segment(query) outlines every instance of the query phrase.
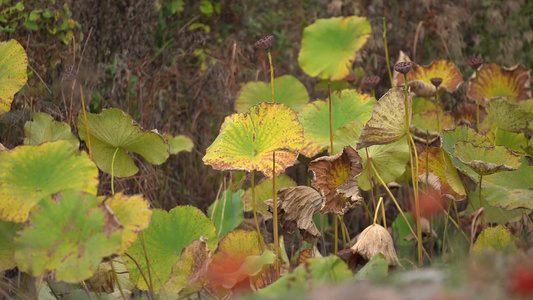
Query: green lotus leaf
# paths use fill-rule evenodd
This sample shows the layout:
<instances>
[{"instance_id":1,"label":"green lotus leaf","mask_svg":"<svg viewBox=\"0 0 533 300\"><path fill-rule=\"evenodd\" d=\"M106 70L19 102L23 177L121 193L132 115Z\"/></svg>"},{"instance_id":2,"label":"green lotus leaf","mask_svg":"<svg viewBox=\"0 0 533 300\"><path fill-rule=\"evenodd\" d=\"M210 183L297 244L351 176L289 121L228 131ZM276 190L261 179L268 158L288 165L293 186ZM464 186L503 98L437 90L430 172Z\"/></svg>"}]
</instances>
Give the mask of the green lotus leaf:
<instances>
[{"instance_id":1,"label":"green lotus leaf","mask_svg":"<svg viewBox=\"0 0 533 300\"><path fill-rule=\"evenodd\" d=\"M171 136L173 135L167 134L163 134L163 137L168 141L170 148L170 154L177 154L182 151L187 152L191 152L194 146L194 145L193 141L189 138L183 135Z\"/></svg>"},{"instance_id":2,"label":"green lotus leaf","mask_svg":"<svg viewBox=\"0 0 533 300\"><path fill-rule=\"evenodd\" d=\"M313 174L312 186L322 191L326 199L324 206L321 210L321 214L325 214L331 212L342 215L349 209L362 202L363 198L359 194L356 177L360 175L363 170L361 157L351 146L347 146L343 151L336 155L317 158L310 163L309 169Z\"/></svg>"},{"instance_id":3,"label":"green lotus leaf","mask_svg":"<svg viewBox=\"0 0 533 300\"><path fill-rule=\"evenodd\" d=\"M222 194L214 203L209 206L208 211L208 215L214 223L218 237L222 237L227 233L233 230L244 220L243 209L243 203L241 199L244 193L244 190L239 190L234 193L230 190L225 190Z\"/></svg>"},{"instance_id":4,"label":"green lotus leaf","mask_svg":"<svg viewBox=\"0 0 533 300\"><path fill-rule=\"evenodd\" d=\"M348 17L338 17L327 19L319 19L309 26L304 29L302 43L298 58L299 64L303 71L312 77L318 76L323 79L327 79L334 81L343 79L349 74L356 56L356 52L365 44L371 33L371 27L370 23L366 18L355 16Z\"/></svg>"},{"instance_id":5,"label":"green lotus leaf","mask_svg":"<svg viewBox=\"0 0 533 300\"><path fill-rule=\"evenodd\" d=\"M422 113L428 111L436 110L437 108L436 104L433 102L424 97L413 97L412 104L412 113L415 114Z\"/></svg>"},{"instance_id":6,"label":"green lotus leaf","mask_svg":"<svg viewBox=\"0 0 533 300\"><path fill-rule=\"evenodd\" d=\"M116 253L120 254L124 253L135 241L139 233L140 232L148 227L150 222L150 218L152 213L149 201L140 195L127 196L117 192L115 195L105 199L105 203L111 210L124 229L122 236L122 242L121 249Z\"/></svg>"},{"instance_id":7,"label":"green lotus leaf","mask_svg":"<svg viewBox=\"0 0 533 300\"><path fill-rule=\"evenodd\" d=\"M486 104L486 110L489 116L499 129L501 129L512 132L520 132L526 129L528 122L533 120L530 114L520 106L515 104L510 103L502 97L498 97L489 100Z\"/></svg>"},{"instance_id":8,"label":"green lotus leaf","mask_svg":"<svg viewBox=\"0 0 533 300\"><path fill-rule=\"evenodd\" d=\"M522 156L522 163L518 170L510 172L503 172L483 177L482 186L482 197L491 205L510 210L518 208L522 208L533 209L533 166L529 166L526 156Z\"/></svg>"},{"instance_id":9,"label":"green lotus leaf","mask_svg":"<svg viewBox=\"0 0 533 300\"><path fill-rule=\"evenodd\" d=\"M522 64L518 64L510 68L501 67L493 63L481 66L478 72L478 84L476 84L475 73L471 76L467 96L475 100L479 90L479 99L491 99L498 96L506 97L511 102L530 99L531 97L530 82L530 70L526 68Z\"/></svg>"},{"instance_id":10,"label":"green lotus leaf","mask_svg":"<svg viewBox=\"0 0 533 300\"><path fill-rule=\"evenodd\" d=\"M44 197L58 192L62 190L71 189L85 192L91 194L96 194L98 182L98 170L86 153L80 153L67 141L58 141L35 146L20 146L8 151L0 151L0 200L0 218L6 221L23 222L27 219L31 208L35 205Z\"/></svg>"},{"instance_id":11,"label":"green lotus leaf","mask_svg":"<svg viewBox=\"0 0 533 300\"><path fill-rule=\"evenodd\" d=\"M387 183L392 182L400 177L405 172L407 164L409 160L409 149L405 138L400 140L386 145L376 145L367 147L369 157L370 157L374 166L386 184ZM362 159L363 172L358 176L358 186L363 190L370 190L371 186L369 180L369 167L365 148L358 151L358 152ZM373 169L372 172L372 177L375 183L379 182Z\"/></svg>"},{"instance_id":12,"label":"green lotus leaf","mask_svg":"<svg viewBox=\"0 0 533 300\"><path fill-rule=\"evenodd\" d=\"M520 221L524 214L528 215L533 211L529 209L517 208L509 210L496 206L494 206L488 203L483 195L482 196L481 204L484 209L484 218L487 223L495 223L504 225L511 222L516 222ZM473 206L468 206L467 211L468 216L475 211L480 208L479 191L479 187L474 191L468 192L468 197L470 202ZM484 180L489 177L484 177L483 182ZM504 172L500 174L506 173L510 173L508 172ZM484 189L482 187L482 192Z\"/></svg>"},{"instance_id":13,"label":"green lotus leaf","mask_svg":"<svg viewBox=\"0 0 533 300\"><path fill-rule=\"evenodd\" d=\"M388 270L389 266L386 258L382 253L378 253L360 270L356 273L355 278L359 280L366 279L374 281L379 280L385 279L388 275Z\"/></svg>"},{"instance_id":14,"label":"green lotus leaf","mask_svg":"<svg viewBox=\"0 0 533 300\"><path fill-rule=\"evenodd\" d=\"M22 223L7 222L0 219L0 271L12 268L16 266L16 263L14 259L14 253L15 249L14 244L14 238L18 230L22 227Z\"/></svg>"},{"instance_id":15,"label":"green lotus leaf","mask_svg":"<svg viewBox=\"0 0 533 300\"><path fill-rule=\"evenodd\" d=\"M389 90L374 106L371 117L364 127L357 145L357 149L368 147L374 145L382 145L391 143L399 140L406 135L408 129L406 125L405 114L405 103L404 88L400 87L396 87ZM411 119L411 106L412 100L410 96L408 99L408 111L409 124Z\"/></svg>"},{"instance_id":16,"label":"green lotus leaf","mask_svg":"<svg viewBox=\"0 0 533 300\"><path fill-rule=\"evenodd\" d=\"M274 79L274 95L276 103L285 104L297 113L309 102L309 96L306 88L296 77L289 75L285 75ZM235 102L235 110L238 112L248 112L252 106L260 103L261 102L272 102L271 84L263 82L248 82L243 86L237 99Z\"/></svg>"},{"instance_id":17,"label":"green lotus leaf","mask_svg":"<svg viewBox=\"0 0 533 300\"><path fill-rule=\"evenodd\" d=\"M418 96L427 97L431 97L435 95L436 89L430 80L433 78L442 78L442 82L438 90L444 90L451 93L456 91L463 82L463 76L457 66L453 62L445 60L439 59L432 61L428 66L422 66L414 63L414 65L407 75L408 82L411 87L413 92ZM403 74L402 76L397 76L397 81L394 85L403 86L405 81Z\"/></svg>"},{"instance_id":18,"label":"green lotus leaf","mask_svg":"<svg viewBox=\"0 0 533 300\"><path fill-rule=\"evenodd\" d=\"M71 129L68 124L55 121L52 117L45 113L33 113L33 121L27 121L24 126L25 137L24 144L29 145L38 145L47 142L51 142L61 140L68 140L74 147L79 148L79 140L71 133Z\"/></svg>"},{"instance_id":19,"label":"green lotus leaf","mask_svg":"<svg viewBox=\"0 0 533 300\"><path fill-rule=\"evenodd\" d=\"M329 105L327 100L319 100L308 104L299 114L298 116L304 127L305 139L305 145L300 153L311 158L330 146L329 115ZM332 130L333 132L351 122L357 121L365 123L370 118L373 106L377 102L373 97L354 90L343 90L343 91L332 93ZM335 152L341 151L343 148L334 149Z\"/></svg>"},{"instance_id":20,"label":"green lotus leaf","mask_svg":"<svg viewBox=\"0 0 533 300\"><path fill-rule=\"evenodd\" d=\"M477 238L475 243L472 248L472 254L480 254L485 251L494 251L512 253L518 253L519 251L514 242L516 238L514 235L512 235L508 229L501 225L496 226L498 227L487 228L482 231Z\"/></svg>"},{"instance_id":21,"label":"green lotus leaf","mask_svg":"<svg viewBox=\"0 0 533 300\"><path fill-rule=\"evenodd\" d=\"M16 93L23 87L27 80L27 56L24 49L14 38L7 42L0 42L0 114L6 112L10 111L14 95Z\"/></svg>"},{"instance_id":22,"label":"green lotus leaf","mask_svg":"<svg viewBox=\"0 0 533 300\"><path fill-rule=\"evenodd\" d=\"M519 133L511 132L499 129L496 124L492 124L490 132L486 133L486 135L494 146L505 146L511 150L525 153L524 149L526 149L529 143L527 136L523 133Z\"/></svg>"},{"instance_id":23,"label":"green lotus leaf","mask_svg":"<svg viewBox=\"0 0 533 300\"><path fill-rule=\"evenodd\" d=\"M53 272L55 281L76 282L87 279L93 275L103 257L107 257L119 250L121 243L122 229L119 223L109 215L105 209L98 205L98 200L95 195L86 194L70 190L65 190L58 194L45 197L39 204L41 210L36 210L29 218L30 226L26 226L15 240L15 259L19 268L33 276L39 276L45 271Z\"/></svg>"},{"instance_id":24,"label":"green lotus leaf","mask_svg":"<svg viewBox=\"0 0 533 300\"><path fill-rule=\"evenodd\" d=\"M87 120L90 138L90 143L92 158L101 171L112 174L112 165L114 157L113 175L117 177L126 177L131 176L137 173L138 169L131 158L126 151L133 152L139 154L151 163L158 165L164 163L169 156L169 144L162 136L155 132L143 132L141 128L132 120L132 118L119 109L110 109L103 111L100 115L87 113ZM81 113L77 122L80 138L89 145L84 118Z\"/></svg>"},{"instance_id":25,"label":"green lotus leaf","mask_svg":"<svg viewBox=\"0 0 533 300\"><path fill-rule=\"evenodd\" d=\"M438 128L437 119L437 111L433 110L434 111L429 111L422 113L413 115L412 122L412 126L415 126L425 132L427 130L435 133L439 132ZM440 129L453 129L455 125L454 119L451 114L447 112L439 111Z\"/></svg>"},{"instance_id":26,"label":"green lotus leaf","mask_svg":"<svg viewBox=\"0 0 533 300\"><path fill-rule=\"evenodd\" d=\"M273 171L272 160L274 150L276 155L276 176L295 163L303 142L303 126L299 123L297 115L288 107L284 104L263 102L251 108L250 113L243 113L233 114L227 117L221 127L218 137L207 149L203 159L204 163L218 170L239 170L250 171L255 170L263 172L266 176L271 177Z\"/></svg>"},{"instance_id":27,"label":"green lotus leaf","mask_svg":"<svg viewBox=\"0 0 533 300\"><path fill-rule=\"evenodd\" d=\"M512 171L518 169L521 164L520 156L516 153L511 151L507 148L502 146L490 147L479 147L467 141L459 141L454 147L454 156L458 158L463 163L469 166L479 175L488 175L504 171Z\"/></svg>"},{"instance_id":28,"label":"green lotus leaf","mask_svg":"<svg viewBox=\"0 0 533 300\"><path fill-rule=\"evenodd\" d=\"M452 196L457 200L463 200L466 196L466 192L460 178L457 170L453 166L450 158L445 154L441 148L430 148L418 155L418 175L424 176L427 171L435 175L440 179L441 187L441 194L448 194Z\"/></svg>"},{"instance_id":29,"label":"green lotus leaf","mask_svg":"<svg viewBox=\"0 0 533 300\"><path fill-rule=\"evenodd\" d=\"M359 140L360 135L364 126L363 122L355 121L349 123L342 127L338 129L334 132L333 139L334 149L344 149L344 147L349 146L355 149Z\"/></svg>"},{"instance_id":30,"label":"green lotus leaf","mask_svg":"<svg viewBox=\"0 0 533 300\"><path fill-rule=\"evenodd\" d=\"M268 211L268 205L263 202L267 200L273 198L272 178L264 178L255 186L256 206L256 212L262 215L266 219L272 218L272 214ZM283 188L287 187L296 186L296 182L286 175L282 174L276 177L276 188L278 191ZM244 194L242 198L242 202L244 203L244 211L249 212L253 210L252 193L251 187Z\"/></svg>"},{"instance_id":31,"label":"green lotus leaf","mask_svg":"<svg viewBox=\"0 0 533 300\"><path fill-rule=\"evenodd\" d=\"M228 290L232 288L238 283L244 280L249 279L251 283L256 282L252 279L257 276L258 272L249 273L242 269L243 265L250 256L262 256L264 245L259 244L258 236L256 231L248 231L238 229L227 234L220 242L219 247L214 255L208 271L210 282L210 286L216 289L223 289Z\"/></svg>"},{"instance_id":32,"label":"green lotus leaf","mask_svg":"<svg viewBox=\"0 0 533 300\"><path fill-rule=\"evenodd\" d=\"M206 242L202 240L194 241L183 250L180 260L173 266L171 276L169 280L165 284L161 290L161 295L162 299L181 299L190 295L202 289L207 283L207 274L208 266L211 261L212 252L208 248Z\"/></svg>"},{"instance_id":33,"label":"green lotus leaf","mask_svg":"<svg viewBox=\"0 0 533 300\"><path fill-rule=\"evenodd\" d=\"M318 287L324 284L337 284L349 281L353 279L353 274L348 268L345 262L341 260L338 256L330 255L331 256L312 258L308 259L305 264L300 265L290 273L283 276L267 287L258 291L258 295L268 299L276 299L285 298L290 291L290 295L300 295L305 292L309 292L314 287Z\"/></svg>"},{"instance_id":34,"label":"green lotus leaf","mask_svg":"<svg viewBox=\"0 0 533 300\"><path fill-rule=\"evenodd\" d=\"M452 130L443 130L441 133L441 137L442 147L450 157L454 166L460 171L474 180L478 179L477 173L463 163L456 157L454 155L454 146L457 142L462 141L467 141L477 146L488 147L492 146L492 144L486 136L484 135L477 134L475 130L469 127L465 126L459 126Z\"/></svg>"},{"instance_id":35,"label":"green lotus leaf","mask_svg":"<svg viewBox=\"0 0 533 300\"><path fill-rule=\"evenodd\" d=\"M143 238L146 249L146 254L150 263L150 270L154 289L157 293L165 282L169 280L173 266L180 260L183 249L194 241L206 238L208 249L213 252L216 249L218 241L213 223L197 208L190 206L178 206L168 212L158 209L154 209L152 213L150 226L142 232L140 237L136 240L126 253L134 259L140 266L144 274L148 274L147 266L143 244ZM133 283L141 290L149 290L135 262L126 255L123 258L130 272L130 277Z\"/></svg>"}]
</instances>

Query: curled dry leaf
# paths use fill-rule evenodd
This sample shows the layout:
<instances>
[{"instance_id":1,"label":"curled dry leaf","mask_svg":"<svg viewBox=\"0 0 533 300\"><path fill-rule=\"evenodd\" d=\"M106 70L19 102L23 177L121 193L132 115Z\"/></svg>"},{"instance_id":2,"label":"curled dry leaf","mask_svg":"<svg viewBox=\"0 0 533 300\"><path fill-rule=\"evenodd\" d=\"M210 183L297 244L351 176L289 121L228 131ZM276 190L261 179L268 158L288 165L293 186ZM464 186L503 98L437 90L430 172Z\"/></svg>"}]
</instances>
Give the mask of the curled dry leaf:
<instances>
[{"instance_id":1,"label":"curled dry leaf","mask_svg":"<svg viewBox=\"0 0 533 300\"><path fill-rule=\"evenodd\" d=\"M321 236L312 219L314 214L318 212L324 203L324 196L311 187L303 186L298 186L294 187L289 187L278 190L278 208L279 218L281 225L287 232L292 233L298 228L304 240L313 243L314 239ZM272 200L264 201L271 207L273 207Z\"/></svg>"},{"instance_id":2,"label":"curled dry leaf","mask_svg":"<svg viewBox=\"0 0 533 300\"><path fill-rule=\"evenodd\" d=\"M313 172L314 178L312 183L313 187L322 190L327 201L321 211L322 214L330 212L343 215L348 209L353 207L363 200L359 195L356 177L363 172L362 160L358 153L350 146L346 146L340 154L332 156L321 157L311 162L309 169Z\"/></svg>"},{"instance_id":3,"label":"curled dry leaf","mask_svg":"<svg viewBox=\"0 0 533 300\"><path fill-rule=\"evenodd\" d=\"M466 141L458 141L454 147L454 155L458 160L467 165L480 175L488 175L504 171L513 171L519 168L522 162L519 154L503 146L487 147L480 147Z\"/></svg>"},{"instance_id":4,"label":"curled dry leaf","mask_svg":"<svg viewBox=\"0 0 533 300\"><path fill-rule=\"evenodd\" d=\"M396 254L392 237L385 228L378 224L373 224L366 228L359 236L358 240L355 245L351 248L354 254L360 254L365 260L370 261L373 257L379 253L384 255L389 265L397 265L399 262Z\"/></svg>"}]
</instances>

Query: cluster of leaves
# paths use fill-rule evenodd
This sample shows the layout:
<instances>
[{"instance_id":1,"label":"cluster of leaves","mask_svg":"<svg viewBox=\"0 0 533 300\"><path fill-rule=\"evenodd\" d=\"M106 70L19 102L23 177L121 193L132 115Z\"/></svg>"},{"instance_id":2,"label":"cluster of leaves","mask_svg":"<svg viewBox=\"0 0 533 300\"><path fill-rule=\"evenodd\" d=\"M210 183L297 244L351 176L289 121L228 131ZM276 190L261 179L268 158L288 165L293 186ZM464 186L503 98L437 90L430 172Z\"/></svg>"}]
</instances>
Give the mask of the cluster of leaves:
<instances>
[{"instance_id":1,"label":"cluster of leaves","mask_svg":"<svg viewBox=\"0 0 533 300\"><path fill-rule=\"evenodd\" d=\"M318 283L331 283L385 276L389 266L400 266L392 236L377 220L381 199L374 208L374 220L352 245L342 216L355 207L375 201L360 191L373 191L377 187L385 189L403 215L402 209L388 188L390 182L411 180L418 208L418 182L428 186L425 190L437 211L446 211L446 205L468 198L473 209L484 207L486 211L480 226L486 226L471 249L474 254L488 249L517 251L512 233L503 226L491 228L486 224L516 221L533 210L533 168L530 164L533 129L533 104L529 87L529 70L520 65L508 69L492 64L480 65L470 79L466 102L481 99L487 117L473 128L467 125L455 126L469 118L455 119L440 107L438 94L454 92L465 80L452 61L437 60L428 66L415 65L402 76L396 73L393 87L378 100L360 91L345 89L332 93L329 99L310 102L306 89L296 78L288 75L273 79L270 88L263 82L248 83L243 86L235 107L237 113L227 116L216 139L206 151L203 161L215 169L252 172L252 187L246 191L236 184L224 191L208 210L208 217L194 207L180 206L168 211L153 209L143 196L114 193L113 178L134 176L138 169L129 153L136 153L152 164L163 164L170 155L193 147L189 139L145 131L119 109L108 109L99 114L80 112L76 123L79 140L68 124L57 122L45 113L33 113L33 121L26 121L24 145L0 151L0 242L0 271L15 267L32 276L46 276L52 280L73 283L88 280L96 290L123 295L134 287L170 299L181 298L201 291L213 297L224 298L243 290L259 290L257 296L268 298L308 290ZM298 62L307 75L330 81L344 80L350 76L356 53L368 39L371 30L370 23L364 18L354 16L318 20L305 29ZM289 234L297 232L310 244L323 235L312 219L318 212L340 219L345 249L323 258L315 247L300 250L297 265L292 263L277 236L277 221ZM13 96L25 82L26 54L16 41L0 42L0 113L9 111ZM311 186L299 186L283 172L304 156L310 158ZM265 243L257 215L274 221L274 244ZM99 171L111 174L112 194L104 198L97 189ZM245 216L243 211L253 211L257 231L238 229ZM253 179L256 170L266 177L256 187ZM258 46L267 49L272 45L272 38L267 38ZM477 183L477 192L464 187L473 182ZM117 271L119 266L127 267L127 277ZM421 231L422 224L417 207L416 223ZM80 151L80 139L85 142L87 151ZM412 235L422 242L409 225ZM478 209L475 213L479 217L484 210Z\"/></svg>"},{"instance_id":2,"label":"cluster of leaves","mask_svg":"<svg viewBox=\"0 0 533 300\"><path fill-rule=\"evenodd\" d=\"M49 35L56 37L65 44L69 44L73 37L75 28L81 28L80 24L71 17L71 12L67 3L58 9L50 8L51 6L56 4L56 0L46 0L46 8L36 8L40 1L33 0L21 1L3 0L0 4L0 32L7 34L11 34L20 26L24 26L25 30L36 31L42 30L48 32ZM83 39L83 36L79 36L80 40Z\"/></svg>"}]
</instances>

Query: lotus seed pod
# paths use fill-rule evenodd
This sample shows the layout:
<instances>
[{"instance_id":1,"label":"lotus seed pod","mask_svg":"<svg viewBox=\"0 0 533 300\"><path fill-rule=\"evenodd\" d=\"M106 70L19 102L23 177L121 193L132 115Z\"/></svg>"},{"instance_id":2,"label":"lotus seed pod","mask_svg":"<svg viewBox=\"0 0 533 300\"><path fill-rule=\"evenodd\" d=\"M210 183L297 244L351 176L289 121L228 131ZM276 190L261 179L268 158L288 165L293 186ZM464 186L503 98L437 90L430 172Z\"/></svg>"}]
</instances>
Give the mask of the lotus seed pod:
<instances>
[{"instance_id":1,"label":"lotus seed pod","mask_svg":"<svg viewBox=\"0 0 533 300\"><path fill-rule=\"evenodd\" d=\"M345 78L346 81L350 83L356 82L354 81L358 78L355 75L350 73L351 74L348 74Z\"/></svg>"},{"instance_id":2,"label":"lotus seed pod","mask_svg":"<svg viewBox=\"0 0 533 300\"><path fill-rule=\"evenodd\" d=\"M353 252L362 256L365 260L370 261L377 253L382 253L385 257L389 265L398 265L399 263L395 250L393 240L390 234L385 228L378 224L373 224L366 228L360 235L355 245L351 248Z\"/></svg>"},{"instance_id":3,"label":"lotus seed pod","mask_svg":"<svg viewBox=\"0 0 533 300\"><path fill-rule=\"evenodd\" d=\"M274 37L273 35L268 35L270 36L266 36L258 40L254 45L255 47L263 50L267 50L271 47L273 43Z\"/></svg>"},{"instance_id":4,"label":"lotus seed pod","mask_svg":"<svg viewBox=\"0 0 533 300\"><path fill-rule=\"evenodd\" d=\"M411 70L413 66L413 62L407 61L403 61L405 62L401 62L397 63L394 67L394 70L400 73L405 75Z\"/></svg>"},{"instance_id":5,"label":"lotus seed pod","mask_svg":"<svg viewBox=\"0 0 533 300\"><path fill-rule=\"evenodd\" d=\"M443 79L439 77L440 78L431 78L430 80L433 85L437 88L442 84L443 80Z\"/></svg>"},{"instance_id":6,"label":"lotus seed pod","mask_svg":"<svg viewBox=\"0 0 533 300\"><path fill-rule=\"evenodd\" d=\"M371 76L363 78L363 84L370 87L374 87L380 82L380 78L377 76Z\"/></svg>"},{"instance_id":7,"label":"lotus seed pod","mask_svg":"<svg viewBox=\"0 0 533 300\"><path fill-rule=\"evenodd\" d=\"M476 57L478 58L470 58L468 61L468 63L472 68L477 69L484 61L484 59L482 58Z\"/></svg>"}]
</instances>

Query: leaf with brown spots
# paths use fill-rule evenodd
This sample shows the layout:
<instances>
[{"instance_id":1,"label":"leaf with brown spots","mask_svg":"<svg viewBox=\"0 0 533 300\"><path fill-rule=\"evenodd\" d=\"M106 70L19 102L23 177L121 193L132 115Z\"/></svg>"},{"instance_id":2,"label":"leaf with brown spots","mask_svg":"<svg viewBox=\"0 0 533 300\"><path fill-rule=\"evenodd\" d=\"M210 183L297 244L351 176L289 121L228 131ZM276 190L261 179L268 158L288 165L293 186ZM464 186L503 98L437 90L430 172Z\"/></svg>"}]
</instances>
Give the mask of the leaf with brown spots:
<instances>
[{"instance_id":1,"label":"leaf with brown spots","mask_svg":"<svg viewBox=\"0 0 533 300\"><path fill-rule=\"evenodd\" d=\"M313 172L314 176L312 183L313 187L323 191L326 201L325 205L320 212L323 214L330 212L343 215L346 211L362 201L362 197L359 194L356 177L363 171L362 160L358 153L350 146L346 146L341 153L333 156L321 157L311 162L309 169Z\"/></svg>"},{"instance_id":2,"label":"leaf with brown spots","mask_svg":"<svg viewBox=\"0 0 533 300\"><path fill-rule=\"evenodd\" d=\"M476 84L475 72L471 77L467 96L472 99L476 100L479 92L479 99L490 99L499 96L505 97L510 102L531 99L530 80L530 70L520 63L510 68L501 67L496 64L495 63L482 65L478 71L478 83Z\"/></svg>"},{"instance_id":3,"label":"leaf with brown spots","mask_svg":"<svg viewBox=\"0 0 533 300\"><path fill-rule=\"evenodd\" d=\"M442 78L442 82L439 87L439 90L444 90L451 93L456 91L463 82L463 76L457 66L453 62L445 60L440 59L432 61L428 66L423 66L415 64L409 73L407 73L408 84L417 96L426 97L430 97L435 96L436 89L431 80L433 78ZM398 76L395 85L399 86L403 86L405 81L403 76Z\"/></svg>"}]
</instances>

